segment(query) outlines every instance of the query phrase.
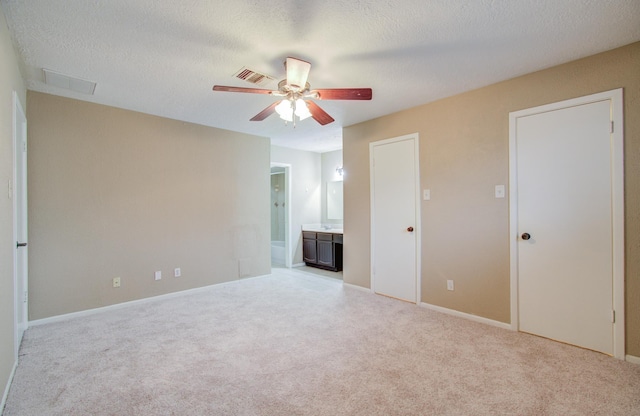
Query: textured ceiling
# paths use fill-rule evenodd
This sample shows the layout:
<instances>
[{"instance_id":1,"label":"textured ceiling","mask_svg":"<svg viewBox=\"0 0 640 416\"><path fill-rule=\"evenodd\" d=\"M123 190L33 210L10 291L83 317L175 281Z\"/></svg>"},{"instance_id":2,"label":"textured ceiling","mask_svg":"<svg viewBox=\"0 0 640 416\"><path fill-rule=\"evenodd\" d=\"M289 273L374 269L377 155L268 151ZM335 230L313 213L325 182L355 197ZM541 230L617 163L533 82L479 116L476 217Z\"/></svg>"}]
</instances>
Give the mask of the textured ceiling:
<instances>
[{"instance_id":1,"label":"textured ceiling","mask_svg":"<svg viewBox=\"0 0 640 416\"><path fill-rule=\"evenodd\" d=\"M341 127L370 119L627 44L640 40L640 0L326 0L322 1L284 0L133 0L0 0L30 89L220 128L271 137L273 144L320 152L341 148ZM372 87L373 101L322 101L318 103L337 120L324 127L309 119L287 127L275 114L260 123L248 120L274 101L274 96L212 92L213 84L253 87L231 76L244 66L273 76L278 80L284 78L283 60L289 55L312 62L309 80L312 88ZM97 82L95 94L91 96L44 85L42 68ZM262 88L277 89L277 81Z\"/></svg>"}]
</instances>

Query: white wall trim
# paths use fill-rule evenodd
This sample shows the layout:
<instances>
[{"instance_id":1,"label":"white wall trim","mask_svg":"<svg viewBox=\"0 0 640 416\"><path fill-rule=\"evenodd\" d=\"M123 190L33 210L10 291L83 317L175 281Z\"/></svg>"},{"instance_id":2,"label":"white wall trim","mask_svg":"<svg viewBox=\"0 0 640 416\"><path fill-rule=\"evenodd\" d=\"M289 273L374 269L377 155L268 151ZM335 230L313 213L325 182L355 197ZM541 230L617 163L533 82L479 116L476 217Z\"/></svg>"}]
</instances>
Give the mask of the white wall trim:
<instances>
[{"instance_id":1,"label":"white wall trim","mask_svg":"<svg viewBox=\"0 0 640 416\"><path fill-rule=\"evenodd\" d=\"M511 329L519 330L518 313L518 250L517 181L516 122L517 118L539 113L549 111L607 100L611 100L611 111L614 128L611 136L612 186L613 278L613 309L617 312L615 322L613 326L613 354L615 358L625 359L625 355L624 254L624 133L623 107L623 88L618 89L513 112L509 114L509 187L510 267Z\"/></svg>"},{"instance_id":2,"label":"white wall trim","mask_svg":"<svg viewBox=\"0 0 640 416\"><path fill-rule=\"evenodd\" d=\"M346 287L347 287L360 291L368 293L373 293L373 290L371 289L356 285L348 283L343 282L343 286Z\"/></svg>"},{"instance_id":3,"label":"white wall trim","mask_svg":"<svg viewBox=\"0 0 640 416\"><path fill-rule=\"evenodd\" d=\"M512 329L510 324L501 322L475 315L470 314L447 308L422 302L419 306L442 313L462 318L476 322L500 328L510 330Z\"/></svg>"},{"instance_id":4,"label":"white wall trim","mask_svg":"<svg viewBox=\"0 0 640 416\"><path fill-rule=\"evenodd\" d=\"M271 162L270 167L280 167L284 168L285 182L285 202L286 206L285 215L285 266L289 268L292 267L293 250L292 243L292 226L291 222L292 214L292 200L291 196L292 188L292 172L291 174L292 165L285 163Z\"/></svg>"},{"instance_id":5,"label":"white wall trim","mask_svg":"<svg viewBox=\"0 0 640 416\"><path fill-rule=\"evenodd\" d=\"M14 360L14 364L9 376L7 382L0 405L0 415L3 413L6 402L11 385L18 365L18 359Z\"/></svg>"},{"instance_id":6,"label":"white wall trim","mask_svg":"<svg viewBox=\"0 0 640 416\"><path fill-rule=\"evenodd\" d=\"M627 361L633 364L640 365L640 357L638 357L630 355L626 355L626 361Z\"/></svg>"},{"instance_id":7,"label":"white wall trim","mask_svg":"<svg viewBox=\"0 0 640 416\"><path fill-rule=\"evenodd\" d=\"M237 284L245 281L271 276L269 275L254 276L231 281L218 283L201 287L195 288L144 298L96 308L59 315L31 321L29 321L29 326L35 326L64 321L81 317L89 316L100 313L122 309L136 305L159 301L189 294L202 292L218 286Z\"/></svg>"}]
</instances>

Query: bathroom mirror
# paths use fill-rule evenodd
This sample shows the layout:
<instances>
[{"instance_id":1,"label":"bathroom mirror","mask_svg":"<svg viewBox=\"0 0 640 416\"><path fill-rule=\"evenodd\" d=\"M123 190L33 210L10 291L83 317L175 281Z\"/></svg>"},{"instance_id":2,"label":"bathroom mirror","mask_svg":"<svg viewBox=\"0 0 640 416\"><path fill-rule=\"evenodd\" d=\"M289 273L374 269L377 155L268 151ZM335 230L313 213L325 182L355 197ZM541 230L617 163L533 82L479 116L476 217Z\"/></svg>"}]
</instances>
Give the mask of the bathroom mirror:
<instances>
[{"instance_id":1,"label":"bathroom mirror","mask_svg":"<svg viewBox=\"0 0 640 416\"><path fill-rule=\"evenodd\" d=\"M343 181L328 181L327 184L327 193L326 197L327 203L327 219L338 220L343 220Z\"/></svg>"}]
</instances>

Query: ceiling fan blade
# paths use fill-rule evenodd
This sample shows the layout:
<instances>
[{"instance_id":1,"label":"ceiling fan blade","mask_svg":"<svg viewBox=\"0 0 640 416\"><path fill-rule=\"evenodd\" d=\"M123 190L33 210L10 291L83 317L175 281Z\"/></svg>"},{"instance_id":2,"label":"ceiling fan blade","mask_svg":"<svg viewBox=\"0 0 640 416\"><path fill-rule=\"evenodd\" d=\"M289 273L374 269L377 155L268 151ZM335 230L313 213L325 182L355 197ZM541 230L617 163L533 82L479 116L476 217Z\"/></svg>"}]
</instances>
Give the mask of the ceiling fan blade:
<instances>
[{"instance_id":1,"label":"ceiling fan blade","mask_svg":"<svg viewBox=\"0 0 640 416\"><path fill-rule=\"evenodd\" d=\"M341 89L318 89L310 92L316 95L317 99L326 100L372 100L372 88L343 88Z\"/></svg>"},{"instance_id":2,"label":"ceiling fan blade","mask_svg":"<svg viewBox=\"0 0 640 416\"><path fill-rule=\"evenodd\" d=\"M232 92L252 93L261 94L272 94L274 91L266 89L250 88L237 87L229 86L224 86L216 85L213 87L213 91Z\"/></svg>"},{"instance_id":3,"label":"ceiling fan blade","mask_svg":"<svg viewBox=\"0 0 640 416\"><path fill-rule=\"evenodd\" d=\"M324 125L328 124L334 121L334 119L314 102L309 100L307 102L308 108L311 114L313 119L317 121L319 124Z\"/></svg>"},{"instance_id":4,"label":"ceiling fan blade","mask_svg":"<svg viewBox=\"0 0 640 416\"><path fill-rule=\"evenodd\" d=\"M250 121L262 121L275 112L275 108L280 102L281 101L277 101L272 104L250 119Z\"/></svg>"},{"instance_id":5,"label":"ceiling fan blade","mask_svg":"<svg viewBox=\"0 0 640 416\"><path fill-rule=\"evenodd\" d=\"M291 86L295 86L301 89L301 90L305 88L310 70L311 64L308 62L297 59L298 58L287 57L285 62L286 74L286 80L287 84Z\"/></svg>"}]
</instances>

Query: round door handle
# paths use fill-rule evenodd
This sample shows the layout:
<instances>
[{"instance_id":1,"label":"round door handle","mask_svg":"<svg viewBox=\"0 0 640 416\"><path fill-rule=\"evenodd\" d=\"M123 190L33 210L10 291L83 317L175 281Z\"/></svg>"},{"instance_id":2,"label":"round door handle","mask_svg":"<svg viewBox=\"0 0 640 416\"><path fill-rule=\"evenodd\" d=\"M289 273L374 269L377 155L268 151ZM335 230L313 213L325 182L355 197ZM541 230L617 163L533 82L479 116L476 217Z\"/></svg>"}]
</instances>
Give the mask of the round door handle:
<instances>
[{"instance_id":1,"label":"round door handle","mask_svg":"<svg viewBox=\"0 0 640 416\"><path fill-rule=\"evenodd\" d=\"M525 240L529 240L531 237L532 236L528 233L523 233L521 236L522 239Z\"/></svg>"},{"instance_id":2,"label":"round door handle","mask_svg":"<svg viewBox=\"0 0 640 416\"><path fill-rule=\"evenodd\" d=\"M409 232L413 232L414 230L414 228L412 227L408 227L407 230Z\"/></svg>"}]
</instances>

